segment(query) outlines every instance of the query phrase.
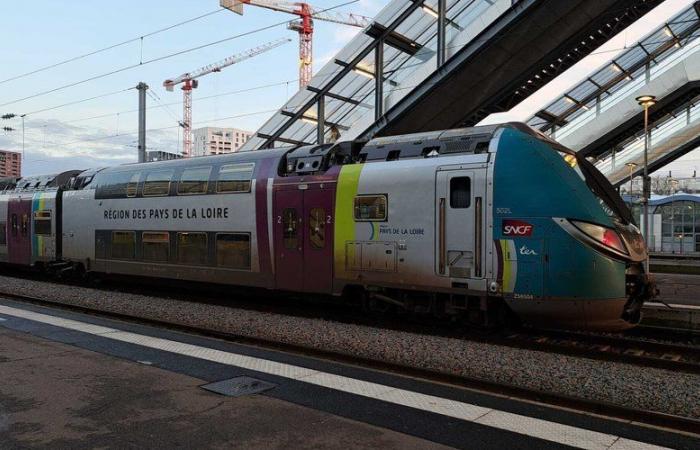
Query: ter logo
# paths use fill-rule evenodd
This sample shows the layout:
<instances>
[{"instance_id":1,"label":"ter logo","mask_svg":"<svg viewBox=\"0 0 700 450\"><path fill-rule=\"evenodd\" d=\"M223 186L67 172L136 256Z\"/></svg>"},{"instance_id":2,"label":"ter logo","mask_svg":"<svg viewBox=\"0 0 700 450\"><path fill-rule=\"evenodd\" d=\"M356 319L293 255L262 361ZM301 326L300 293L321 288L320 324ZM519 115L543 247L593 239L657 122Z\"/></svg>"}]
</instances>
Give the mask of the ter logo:
<instances>
[{"instance_id":1,"label":"ter logo","mask_svg":"<svg viewBox=\"0 0 700 450\"><path fill-rule=\"evenodd\" d=\"M534 226L524 221L508 219L504 219L502 223L502 232L504 236L514 236L527 237L531 236Z\"/></svg>"}]
</instances>

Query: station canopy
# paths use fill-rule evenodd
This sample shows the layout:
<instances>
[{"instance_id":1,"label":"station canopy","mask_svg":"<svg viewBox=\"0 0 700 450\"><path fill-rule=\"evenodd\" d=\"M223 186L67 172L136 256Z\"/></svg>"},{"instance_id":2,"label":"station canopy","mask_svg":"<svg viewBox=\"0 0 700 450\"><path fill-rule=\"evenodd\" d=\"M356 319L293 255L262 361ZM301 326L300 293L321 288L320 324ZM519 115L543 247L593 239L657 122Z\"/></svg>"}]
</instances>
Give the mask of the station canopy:
<instances>
[{"instance_id":1,"label":"station canopy","mask_svg":"<svg viewBox=\"0 0 700 450\"><path fill-rule=\"evenodd\" d=\"M299 91L248 140L241 150L253 150L272 146L310 144L319 142L319 134L323 133L323 142L333 142L341 135L345 139L354 138L377 119L377 98L381 99L382 108L379 113L395 104L434 72L436 67L438 34L436 24L440 0L413 1L393 0L375 17L374 22L347 45L313 77L308 87ZM445 46L446 59L455 54L519 0L445 0ZM326 126L321 130L318 126L319 106L314 97L324 89L322 112ZM378 62L381 67L382 81L378 94L375 76ZM375 43L379 37L385 42L377 52Z\"/></svg>"},{"instance_id":2,"label":"station canopy","mask_svg":"<svg viewBox=\"0 0 700 450\"><path fill-rule=\"evenodd\" d=\"M629 86L633 85L635 80L648 74L650 69L679 52L687 45L698 37L700 26L700 1L695 4L659 27L637 43L617 56L572 89L538 112L528 121L529 125L547 133L552 133L570 123L587 112L605 104L607 99Z\"/></svg>"}]
</instances>

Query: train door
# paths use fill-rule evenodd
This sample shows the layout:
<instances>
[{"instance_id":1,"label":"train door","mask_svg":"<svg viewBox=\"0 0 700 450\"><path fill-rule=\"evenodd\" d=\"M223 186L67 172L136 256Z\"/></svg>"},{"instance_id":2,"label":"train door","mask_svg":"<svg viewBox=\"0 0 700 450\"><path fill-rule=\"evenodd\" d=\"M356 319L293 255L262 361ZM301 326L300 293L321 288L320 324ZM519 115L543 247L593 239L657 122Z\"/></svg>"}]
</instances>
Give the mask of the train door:
<instances>
[{"instance_id":1,"label":"train door","mask_svg":"<svg viewBox=\"0 0 700 450\"><path fill-rule=\"evenodd\" d=\"M30 220L31 216L32 202L31 198L12 198L9 203L8 208L8 252L9 254L8 261L13 264L29 265L31 258L31 227Z\"/></svg>"},{"instance_id":2,"label":"train door","mask_svg":"<svg viewBox=\"0 0 700 450\"><path fill-rule=\"evenodd\" d=\"M277 289L301 292L328 293L332 292L333 262L333 206L335 189L323 189L318 185L285 186L275 192L274 198L275 226L274 230L276 286Z\"/></svg>"},{"instance_id":3,"label":"train door","mask_svg":"<svg viewBox=\"0 0 700 450\"><path fill-rule=\"evenodd\" d=\"M279 190L274 193L274 217L275 224L274 228L276 285L277 289L295 291L302 291L304 270L303 259L304 244L303 221L303 191L298 190L295 185L293 190Z\"/></svg>"},{"instance_id":4,"label":"train door","mask_svg":"<svg viewBox=\"0 0 700 450\"><path fill-rule=\"evenodd\" d=\"M436 178L436 221L438 238L436 242L436 270L438 275L453 278L483 278L483 258L485 217L484 212L486 185L484 175L485 171L476 168L469 170L462 169L454 170L438 170Z\"/></svg>"},{"instance_id":5,"label":"train door","mask_svg":"<svg viewBox=\"0 0 700 450\"><path fill-rule=\"evenodd\" d=\"M333 212L335 189L318 189L304 190L304 215L306 223L304 227L304 283L303 290L307 292L330 293L332 289L333 265Z\"/></svg>"}]
</instances>

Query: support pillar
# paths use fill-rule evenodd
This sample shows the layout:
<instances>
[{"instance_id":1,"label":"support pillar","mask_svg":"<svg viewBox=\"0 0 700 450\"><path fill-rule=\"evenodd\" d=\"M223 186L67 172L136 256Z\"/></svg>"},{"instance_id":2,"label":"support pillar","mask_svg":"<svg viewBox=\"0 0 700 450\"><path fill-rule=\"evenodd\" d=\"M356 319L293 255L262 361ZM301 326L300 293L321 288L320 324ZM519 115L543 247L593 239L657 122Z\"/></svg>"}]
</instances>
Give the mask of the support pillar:
<instances>
[{"instance_id":1,"label":"support pillar","mask_svg":"<svg viewBox=\"0 0 700 450\"><path fill-rule=\"evenodd\" d=\"M141 163L146 162L146 93L148 86L145 82L140 82L136 87L139 97L139 117L138 122L139 126L138 137L138 162Z\"/></svg>"},{"instance_id":2,"label":"support pillar","mask_svg":"<svg viewBox=\"0 0 700 450\"><path fill-rule=\"evenodd\" d=\"M444 64L446 56L446 0L438 0L437 11L438 15L437 20L437 68L440 68Z\"/></svg>"},{"instance_id":3,"label":"support pillar","mask_svg":"<svg viewBox=\"0 0 700 450\"><path fill-rule=\"evenodd\" d=\"M384 51L384 43L381 39L377 44L375 51L375 120L378 120L382 117L384 108L383 79Z\"/></svg>"},{"instance_id":4,"label":"support pillar","mask_svg":"<svg viewBox=\"0 0 700 450\"><path fill-rule=\"evenodd\" d=\"M321 95L319 98L317 105L317 144L321 145L325 143L325 96Z\"/></svg>"}]
</instances>

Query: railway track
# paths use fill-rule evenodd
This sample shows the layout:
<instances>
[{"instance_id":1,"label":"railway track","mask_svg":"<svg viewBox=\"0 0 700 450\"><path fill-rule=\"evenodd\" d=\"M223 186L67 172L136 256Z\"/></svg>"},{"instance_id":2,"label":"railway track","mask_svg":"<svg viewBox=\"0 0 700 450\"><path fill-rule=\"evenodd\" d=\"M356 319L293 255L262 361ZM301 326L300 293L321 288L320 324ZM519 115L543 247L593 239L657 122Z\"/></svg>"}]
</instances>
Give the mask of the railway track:
<instances>
[{"instance_id":1,"label":"railway track","mask_svg":"<svg viewBox=\"0 0 700 450\"><path fill-rule=\"evenodd\" d=\"M696 374L700 374L700 347L688 345L663 342L657 342L644 339L636 339L625 336L604 334L581 333L555 330L529 330L508 335L506 339L510 345L521 348L540 350L613 362L620 362L638 365L642 367L653 367L673 371L679 371Z\"/></svg>"},{"instance_id":2,"label":"railway track","mask_svg":"<svg viewBox=\"0 0 700 450\"><path fill-rule=\"evenodd\" d=\"M0 291L0 297L30 304L88 314L92 316L159 327L204 336L216 338L227 341L297 354L377 371L387 372L395 375L444 384L455 387L481 391L529 402L542 403L555 407L578 411L624 421L629 421L669 430L679 431L695 436L700 436L700 420L646 410L630 408L610 403L546 392L505 383L497 383L482 379L450 374L411 366L407 366L296 345L209 330L198 327L172 323L150 318L137 317L127 314L104 311L93 308L66 304L59 301ZM513 339L516 335L510 335L507 339Z\"/></svg>"},{"instance_id":3,"label":"railway track","mask_svg":"<svg viewBox=\"0 0 700 450\"><path fill-rule=\"evenodd\" d=\"M656 329L637 329L633 336L604 333L594 333L524 328L512 333L493 331L469 330L458 324L411 316L409 320L399 315L370 316L344 305L307 302L295 303L293 308L289 302L277 302L274 298L246 296L237 299L235 305L231 305L228 295L219 295L217 291L206 291L203 296L201 291L163 287L155 289L151 286L132 286L126 289L108 283L98 289L103 290L160 296L164 293L177 300L228 306L278 314L320 319L385 329L506 346L528 350L534 350L611 362L625 363L695 374L700 374L700 345L692 345L700 340L700 336L680 330L665 330L662 334ZM663 342L670 338L686 341L682 343ZM17 294L0 290L0 295L12 296ZM26 272L21 277L32 279ZM24 298L28 300L41 300L34 298ZM68 282L74 286L82 286Z\"/></svg>"}]
</instances>

